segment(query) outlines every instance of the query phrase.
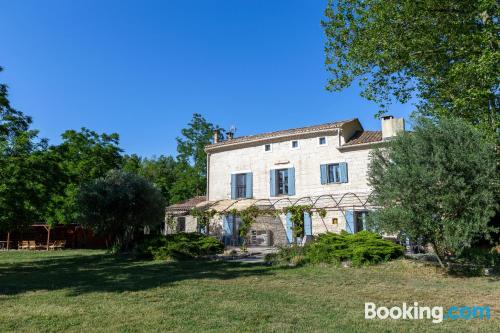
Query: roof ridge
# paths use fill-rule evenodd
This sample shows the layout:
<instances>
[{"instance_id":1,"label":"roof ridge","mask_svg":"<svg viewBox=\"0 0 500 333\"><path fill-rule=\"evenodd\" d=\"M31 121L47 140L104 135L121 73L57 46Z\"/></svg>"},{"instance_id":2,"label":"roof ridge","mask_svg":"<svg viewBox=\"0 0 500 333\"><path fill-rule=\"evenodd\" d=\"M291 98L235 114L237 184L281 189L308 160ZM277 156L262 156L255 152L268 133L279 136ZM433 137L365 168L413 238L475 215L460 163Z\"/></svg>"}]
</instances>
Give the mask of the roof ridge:
<instances>
[{"instance_id":1,"label":"roof ridge","mask_svg":"<svg viewBox=\"0 0 500 333\"><path fill-rule=\"evenodd\" d=\"M250 135L245 136L237 137L231 140L227 140L220 142L207 145L204 147L207 149L223 146L230 144L235 144L247 142L250 142L254 140L265 139L270 139L274 137L278 137L282 135L289 135L298 134L302 131L306 132L314 130L319 130L324 129L337 128L341 126L346 123L354 121L359 121L358 118L352 118L350 119L337 121L319 124L293 128L289 129L273 131Z\"/></svg>"}]
</instances>

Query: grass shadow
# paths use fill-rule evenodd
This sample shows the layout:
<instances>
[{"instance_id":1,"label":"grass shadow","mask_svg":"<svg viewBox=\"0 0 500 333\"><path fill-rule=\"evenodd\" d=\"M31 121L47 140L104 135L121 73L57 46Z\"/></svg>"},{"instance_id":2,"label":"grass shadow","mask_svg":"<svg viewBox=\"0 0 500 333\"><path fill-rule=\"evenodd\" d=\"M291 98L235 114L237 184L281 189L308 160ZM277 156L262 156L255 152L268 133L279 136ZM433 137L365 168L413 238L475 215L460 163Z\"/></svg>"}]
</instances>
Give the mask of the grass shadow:
<instances>
[{"instance_id":1,"label":"grass shadow","mask_svg":"<svg viewBox=\"0 0 500 333\"><path fill-rule=\"evenodd\" d=\"M145 261L129 256L119 256L104 254L95 254L93 255L53 257L47 259L9 264L0 264L0 295L13 295L32 291L68 289L71 295L76 295L94 292L118 292L146 290L190 279L208 279L227 280L241 277L273 274L272 269L259 263L245 263L221 261L195 261L173 262Z\"/></svg>"}]
</instances>

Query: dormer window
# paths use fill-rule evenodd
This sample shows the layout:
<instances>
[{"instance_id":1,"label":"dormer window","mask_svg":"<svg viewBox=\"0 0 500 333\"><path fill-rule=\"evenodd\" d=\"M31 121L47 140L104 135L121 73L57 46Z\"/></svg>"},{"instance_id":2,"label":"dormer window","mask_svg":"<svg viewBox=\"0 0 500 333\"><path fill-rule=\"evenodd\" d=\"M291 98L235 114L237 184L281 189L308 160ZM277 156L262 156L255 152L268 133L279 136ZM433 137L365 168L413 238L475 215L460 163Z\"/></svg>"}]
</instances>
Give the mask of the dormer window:
<instances>
[{"instance_id":1,"label":"dormer window","mask_svg":"<svg viewBox=\"0 0 500 333\"><path fill-rule=\"evenodd\" d=\"M327 143L326 137L320 137L318 140L318 144L321 146L328 144Z\"/></svg>"},{"instance_id":2,"label":"dormer window","mask_svg":"<svg viewBox=\"0 0 500 333\"><path fill-rule=\"evenodd\" d=\"M266 144L264 145L264 149L266 152L270 152L272 149L272 148L271 144Z\"/></svg>"},{"instance_id":3,"label":"dormer window","mask_svg":"<svg viewBox=\"0 0 500 333\"><path fill-rule=\"evenodd\" d=\"M291 141L291 148L294 149L298 149L299 147L299 142L298 140L295 140Z\"/></svg>"}]
</instances>

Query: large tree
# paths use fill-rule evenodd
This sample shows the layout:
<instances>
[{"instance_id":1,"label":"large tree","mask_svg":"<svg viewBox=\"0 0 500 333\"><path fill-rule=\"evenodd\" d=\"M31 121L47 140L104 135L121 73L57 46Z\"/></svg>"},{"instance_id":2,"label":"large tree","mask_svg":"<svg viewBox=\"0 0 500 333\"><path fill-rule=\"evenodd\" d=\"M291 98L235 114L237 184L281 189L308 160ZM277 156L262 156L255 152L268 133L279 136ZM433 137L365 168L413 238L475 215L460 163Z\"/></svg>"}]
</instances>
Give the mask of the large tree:
<instances>
[{"instance_id":1,"label":"large tree","mask_svg":"<svg viewBox=\"0 0 500 333\"><path fill-rule=\"evenodd\" d=\"M206 191L207 163L207 156L204 150L205 146L211 143L215 129L219 129L220 138L222 139L224 131L217 126L207 121L204 117L199 114L195 113L187 128L181 129L182 136L177 138L177 159L178 163L176 169L176 181L173 186L171 193L172 202L177 202L198 195L203 195Z\"/></svg>"},{"instance_id":2,"label":"large tree","mask_svg":"<svg viewBox=\"0 0 500 333\"><path fill-rule=\"evenodd\" d=\"M31 224L42 221L47 211L47 203L55 189L52 185L56 178L60 176L58 165L47 153L47 140L39 139L37 130L31 129L32 119L12 107L8 98L8 90L6 84L0 84L0 229L5 231L20 230Z\"/></svg>"},{"instance_id":3,"label":"large tree","mask_svg":"<svg viewBox=\"0 0 500 333\"><path fill-rule=\"evenodd\" d=\"M157 226L163 223L165 206L163 196L156 187L141 176L120 170L110 170L105 177L99 178L83 185L78 193L77 200L81 213L79 219L83 224L92 228L96 233L111 236L118 249L128 248L131 243L143 230L145 226Z\"/></svg>"},{"instance_id":4,"label":"large tree","mask_svg":"<svg viewBox=\"0 0 500 333\"><path fill-rule=\"evenodd\" d=\"M163 156L148 158L142 158L134 154L132 155L128 155L124 157L123 166L123 170L135 173L143 177L155 185L162 193L167 204L171 204L171 189L176 179L176 160L170 156Z\"/></svg>"},{"instance_id":5,"label":"large tree","mask_svg":"<svg viewBox=\"0 0 500 333\"><path fill-rule=\"evenodd\" d=\"M408 102L414 95L418 100L418 108L423 114L441 117L460 117L481 128L494 137L499 124L500 40L499 4L497 0L472 1L438 0L415 1L411 0L330 0L325 13L326 19L323 24L327 39L325 47L327 69L332 74L326 89L337 91L349 86L356 80L363 86L362 96L380 104L382 113L391 101Z\"/></svg>"},{"instance_id":6,"label":"large tree","mask_svg":"<svg viewBox=\"0 0 500 333\"><path fill-rule=\"evenodd\" d=\"M56 223L71 223L77 221L79 210L76 204L76 197L79 187L86 183L103 176L109 171L120 167L122 162L121 150L119 147L119 137L117 133L109 134L99 134L83 127L81 131L69 130L65 131L62 135L63 142L57 146L51 147L51 152L59 162L59 164L64 173L64 177L60 179L62 189L59 195L53 196L51 205L53 214L50 218Z\"/></svg>"},{"instance_id":7,"label":"large tree","mask_svg":"<svg viewBox=\"0 0 500 333\"><path fill-rule=\"evenodd\" d=\"M489 238L494 228L490 221L498 210L499 188L499 181L495 156L494 144L485 138L484 133L461 120L443 120L436 122L423 118L418 120L411 133L404 133L387 143L385 147L374 151L369 170L369 181L374 190L372 196L372 204L382 207L371 214L372 227L391 234L402 232L412 239L433 243L440 258L448 253L459 254L472 246L474 242L480 239Z\"/></svg>"}]
</instances>

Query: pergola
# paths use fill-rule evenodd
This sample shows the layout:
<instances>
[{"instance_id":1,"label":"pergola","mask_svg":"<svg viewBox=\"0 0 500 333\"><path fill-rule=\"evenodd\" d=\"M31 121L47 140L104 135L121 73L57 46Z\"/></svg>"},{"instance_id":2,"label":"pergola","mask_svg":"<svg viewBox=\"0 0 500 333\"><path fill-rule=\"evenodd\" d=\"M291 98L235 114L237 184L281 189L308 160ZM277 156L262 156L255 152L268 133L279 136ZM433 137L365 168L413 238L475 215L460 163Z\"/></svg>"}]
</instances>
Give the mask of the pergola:
<instances>
[{"instance_id":1,"label":"pergola","mask_svg":"<svg viewBox=\"0 0 500 333\"><path fill-rule=\"evenodd\" d=\"M50 238L51 230L51 226L46 224L35 224L31 226L34 227L43 227L47 232L47 237L46 248L47 252L49 250Z\"/></svg>"},{"instance_id":2,"label":"pergola","mask_svg":"<svg viewBox=\"0 0 500 333\"><path fill-rule=\"evenodd\" d=\"M50 243L51 227L50 225L44 224L34 224L30 226L33 227L43 227L47 232L47 238L46 245L46 249L49 250ZM10 242L11 244L10 237L10 232L7 232L6 248L8 251L10 248Z\"/></svg>"},{"instance_id":3,"label":"pergola","mask_svg":"<svg viewBox=\"0 0 500 333\"><path fill-rule=\"evenodd\" d=\"M256 207L262 209L272 209L279 210L288 207L292 207L300 205L309 205L313 211L318 210L335 211L339 211L345 216L346 210L367 210L376 208L370 202L372 192L347 192L335 194L327 194L316 196L306 196L298 198L292 198L286 197L273 199L269 198L263 199L246 199L207 201L200 202L193 207L202 210L213 210L221 215L234 209L241 210L251 207Z\"/></svg>"}]
</instances>

